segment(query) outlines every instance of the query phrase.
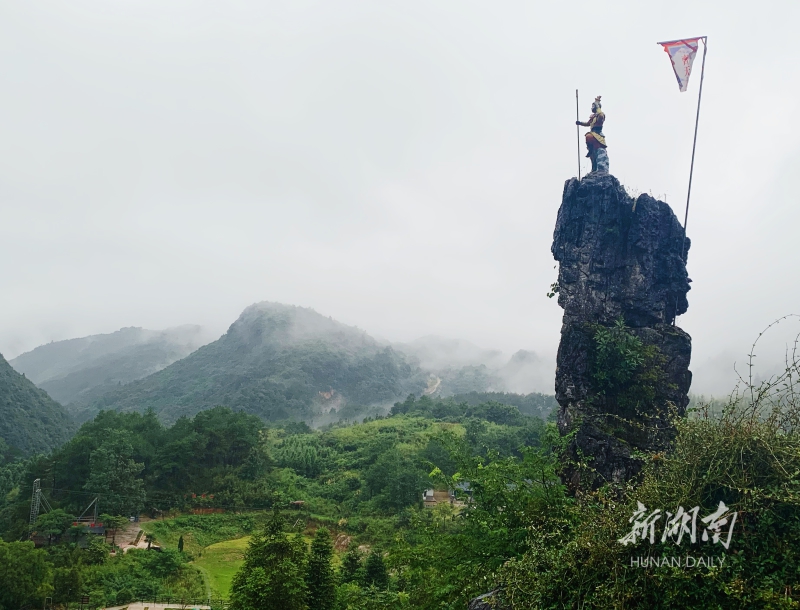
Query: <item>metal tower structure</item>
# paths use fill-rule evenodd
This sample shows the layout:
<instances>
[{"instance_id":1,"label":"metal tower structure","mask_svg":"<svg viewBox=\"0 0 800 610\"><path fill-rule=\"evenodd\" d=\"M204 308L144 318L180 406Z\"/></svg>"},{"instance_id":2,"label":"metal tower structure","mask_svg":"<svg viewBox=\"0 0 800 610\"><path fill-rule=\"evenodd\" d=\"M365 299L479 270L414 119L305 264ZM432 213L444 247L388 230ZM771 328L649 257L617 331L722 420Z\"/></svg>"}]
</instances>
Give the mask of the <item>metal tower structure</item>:
<instances>
[{"instance_id":1,"label":"metal tower structure","mask_svg":"<svg viewBox=\"0 0 800 610\"><path fill-rule=\"evenodd\" d=\"M77 523L89 524L93 527L98 520L98 512L99 496L96 496L90 503L87 507L76 520ZM92 514L87 517L87 514L91 508L95 508Z\"/></svg>"},{"instance_id":2,"label":"metal tower structure","mask_svg":"<svg viewBox=\"0 0 800 610\"><path fill-rule=\"evenodd\" d=\"M41 500L41 485L40 479L36 478L33 483L33 491L31 503L29 527L32 532L39 512Z\"/></svg>"},{"instance_id":3,"label":"metal tower structure","mask_svg":"<svg viewBox=\"0 0 800 610\"><path fill-rule=\"evenodd\" d=\"M33 533L36 521L42 506L43 505L46 513L53 510L46 497L42 493L41 486L41 482L38 478L34 480L31 504L29 527L31 534Z\"/></svg>"}]
</instances>

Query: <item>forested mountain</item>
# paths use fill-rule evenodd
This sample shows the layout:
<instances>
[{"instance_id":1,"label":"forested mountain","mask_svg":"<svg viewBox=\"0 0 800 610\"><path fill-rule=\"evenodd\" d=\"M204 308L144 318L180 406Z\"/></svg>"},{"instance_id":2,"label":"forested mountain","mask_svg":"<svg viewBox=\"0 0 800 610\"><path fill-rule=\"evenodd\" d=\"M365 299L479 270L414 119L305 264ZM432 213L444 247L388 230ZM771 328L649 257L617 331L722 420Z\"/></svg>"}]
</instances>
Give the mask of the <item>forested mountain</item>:
<instances>
[{"instance_id":1,"label":"forested mountain","mask_svg":"<svg viewBox=\"0 0 800 610\"><path fill-rule=\"evenodd\" d=\"M40 346L11 360L10 364L70 410L77 409L90 403L104 393L119 386L144 377L160 370L191 353L206 342L201 327L194 325L187 325L159 331L128 327L115 332L55 342Z\"/></svg>"},{"instance_id":2,"label":"forested mountain","mask_svg":"<svg viewBox=\"0 0 800 610\"><path fill-rule=\"evenodd\" d=\"M313 414L336 409L348 403L364 404L389 403L410 393L420 394L426 386L427 375L407 362L405 356L378 342L359 329L342 324L306 308L264 302L248 307L221 338L158 372L103 395L79 414L81 421L92 417L100 410L141 411L152 408L163 421L172 422L182 415L192 416L202 410L220 405L254 414L266 420L310 418Z\"/></svg>"},{"instance_id":3,"label":"forested mountain","mask_svg":"<svg viewBox=\"0 0 800 610\"><path fill-rule=\"evenodd\" d=\"M75 431L76 426L63 407L51 398L23 375L14 370L0 354L0 437L11 449L27 454L48 452L68 440Z\"/></svg>"}]
</instances>

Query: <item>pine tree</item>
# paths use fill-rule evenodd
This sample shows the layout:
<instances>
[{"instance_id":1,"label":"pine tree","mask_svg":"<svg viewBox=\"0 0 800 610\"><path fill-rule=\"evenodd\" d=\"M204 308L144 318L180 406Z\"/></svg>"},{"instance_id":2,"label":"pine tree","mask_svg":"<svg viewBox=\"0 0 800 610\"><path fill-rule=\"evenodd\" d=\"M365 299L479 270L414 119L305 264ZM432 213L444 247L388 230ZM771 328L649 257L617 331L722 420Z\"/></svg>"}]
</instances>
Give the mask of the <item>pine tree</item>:
<instances>
[{"instance_id":1,"label":"pine tree","mask_svg":"<svg viewBox=\"0 0 800 610\"><path fill-rule=\"evenodd\" d=\"M365 569L364 584L368 586L373 585L379 589L384 590L388 589L388 573L382 557L382 552L374 548L367 558L365 565Z\"/></svg>"},{"instance_id":2,"label":"pine tree","mask_svg":"<svg viewBox=\"0 0 800 610\"><path fill-rule=\"evenodd\" d=\"M361 560L361 554L354 540L349 545L345 555L343 556L339 572L339 580L341 583L356 582L360 581L360 571L362 571Z\"/></svg>"},{"instance_id":3,"label":"pine tree","mask_svg":"<svg viewBox=\"0 0 800 610\"><path fill-rule=\"evenodd\" d=\"M333 610L335 603L335 576L331 562L333 554L333 545L329 531L324 528L319 528L316 532L311 545L311 550L306 577L306 582L308 589L307 602L310 610Z\"/></svg>"},{"instance_id":4,"label":"pine tree","mask_svg":"<svg viewBox=\"0 0 800 610\"><path fill-rule=\"evenodd\" d=\"M253 536L245 554L244 563L234 577L231 590L231 610L306 610L306 586L305 579L307 558L305 544L300 534L289 534L283 530L283 519L276 513L262 532Z\"/></svg>"}]
</instances>

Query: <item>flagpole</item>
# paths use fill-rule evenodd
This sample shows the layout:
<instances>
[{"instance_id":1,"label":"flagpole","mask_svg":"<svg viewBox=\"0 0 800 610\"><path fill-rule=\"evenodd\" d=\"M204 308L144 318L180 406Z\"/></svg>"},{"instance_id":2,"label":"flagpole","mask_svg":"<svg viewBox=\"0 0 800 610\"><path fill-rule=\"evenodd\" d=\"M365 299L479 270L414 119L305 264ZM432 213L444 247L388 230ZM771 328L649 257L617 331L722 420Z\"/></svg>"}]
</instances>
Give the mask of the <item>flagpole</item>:
<instances>
[{"instance_id":1,"label":"flagpole","mask_svg":"<svg viewBox=\"0 0 800 610\"><path fill-rule=\"evenodd\" d=\"M688 222L688 215L690 200L695 156L697 135L699 122L699 117L702 94L704 75L704 71L707 49L707 37L702 37L704 48L703 58L701 68L701 73L699 90L695 126L689 180L684 225L684 233L682 247L681 259L685 258L685 251L686 233ZM676 315L677 318L677 310Z\"/></svg>"},{"instance_id":2,"label":"flagpole","mask_svg":"<svg viewBox=\"0 0 800 610\"><path fill-rule=\"evenodd\" d=\"M581 161L580 138L580 126L576 124L577 148L578 170L578 180L582 179L581 178L581 167L580 165ZM579 104L578 95L578 89L576 89L576 121L580 120Z\"/></svg>"}]
</instances>

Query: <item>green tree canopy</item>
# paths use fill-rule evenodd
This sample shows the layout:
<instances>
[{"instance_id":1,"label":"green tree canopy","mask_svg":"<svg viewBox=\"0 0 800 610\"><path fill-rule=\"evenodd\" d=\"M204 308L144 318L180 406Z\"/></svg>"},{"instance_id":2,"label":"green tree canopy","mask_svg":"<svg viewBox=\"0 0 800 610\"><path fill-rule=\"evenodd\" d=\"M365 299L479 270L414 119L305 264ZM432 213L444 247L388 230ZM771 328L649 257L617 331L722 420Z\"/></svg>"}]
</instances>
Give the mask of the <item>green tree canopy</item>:
<instances>
[{"instance_id":1,"label":"green tree canopy","mask_svg":"<svg viewBox=\"0 0 800 610\"><path fill-rule=\"evenodd\" d=\"M5 543L0 540L0 600L0 610L17 610L23 606L40 605L53 590L51 583L52 577L52 566L47 559L47 553L42 549L37 550L32 542L19 542Z\"/></svg>"},{"instance_id":2,"label":"green tree canopy","mask_svg":"<svg viewBox=\"0 0 800 610\"><path fill-rule=\"evenodd\" d=\"M70 529L75 520L75 516L67 513L62 509L56 509L46 513L40 514L37 519L35 526L37 531L41 534L47 535L49 537L62 535Z\"/></svg>"},{"instance_id":3,"label":"green tree canopy","mask_svg":"<svg viewBox=\"0 0 800 610\"><path fill-rule=\"evenodd\" d=\"M373 549L368 556L365 563L364 580L364 584L368 586L374 586L380 590L384 590L388 588L388 573L383 558L383 553L378 549Z\"/></svg>"},{"instance_id":4,"label":"green tree canopy","mask_svg":"<svg viewBox=\"0 0 800 610\"><path fill-rule=\"evenodd\" d=\"M335 603L335 576L332 565L333 545L330 533L326 528L318 528L312 542L306 577L306 582L308 589L307 599L309 607L318 610L333 610Z\"/></svg>"},{"instance_id":5,"label":"green tree canopy","mask_svg":"<svg viewBox=\"0 0 800 610\"><path fill-rule=\"evenodd\" d=\"M305 610L307 586L305 581L307 561L306 546L300 534L284 532L282 518L276 514L266 526L263 532L252 537L245 554L244 563L233 579L230 600L232 610Z\"/></svg>"},{"instance_id":6,"label":"green tree canopy","mask_svg":"<svg viewBox=\"0 0 800 610\"><path fill-rule=\"evenodd\" d=\"M362 556L357 544L355 541L351 541L345 554L342 559L339 571L339 581L342 583L357 582L361 580L362 564Z\"/></svg>"},{"instance_id":7,"label":"green tree canopy","mask_svg":"<svg viewBox=\"0 0 800 610\"><path fill-rule=\"evenodd\" d=\"M89 460L90 474L84 486L84 490L100 494L102 505L109 514L122 515L136 514L143 509L145 498L144 484L140 476L145 464L133 461L133 447L127 433L123 431L108 429L105 434L106 438L98 448L91 452Z\"/></svg>"}]
</instances>

